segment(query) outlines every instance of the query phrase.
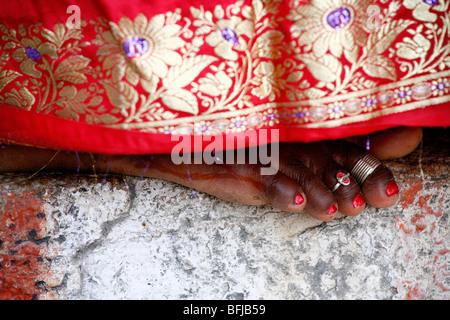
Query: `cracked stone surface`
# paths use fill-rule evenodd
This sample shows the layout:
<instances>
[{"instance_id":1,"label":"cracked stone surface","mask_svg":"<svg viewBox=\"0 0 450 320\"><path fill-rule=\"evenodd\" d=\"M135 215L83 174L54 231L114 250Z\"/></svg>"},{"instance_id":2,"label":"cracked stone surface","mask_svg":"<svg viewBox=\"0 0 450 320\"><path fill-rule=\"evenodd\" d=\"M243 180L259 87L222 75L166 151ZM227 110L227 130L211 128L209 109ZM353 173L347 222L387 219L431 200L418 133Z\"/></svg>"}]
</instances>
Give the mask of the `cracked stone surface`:
<instances>
[{"instance_id":1,"label":"cracked stone surface","mask_svg":"<svg viewBox=\"0 0 450 320\"><path fill-rule=\"evenodd\" d=\"M325 223L314 220L304 215L283 213L270 206L257 207L232 204L169 182L136 177L76 175L42 173L28 180L24 174L5 174L0 177L0 298L7 299L297 299L450 299L449 167L450 159L448 130L426 130L422 147L407 157L386 163L393 171L402 190L401 199L394 207L387 209L368 208L358 217L338 216L334 221Z\"/></svg>"}]
</instances>

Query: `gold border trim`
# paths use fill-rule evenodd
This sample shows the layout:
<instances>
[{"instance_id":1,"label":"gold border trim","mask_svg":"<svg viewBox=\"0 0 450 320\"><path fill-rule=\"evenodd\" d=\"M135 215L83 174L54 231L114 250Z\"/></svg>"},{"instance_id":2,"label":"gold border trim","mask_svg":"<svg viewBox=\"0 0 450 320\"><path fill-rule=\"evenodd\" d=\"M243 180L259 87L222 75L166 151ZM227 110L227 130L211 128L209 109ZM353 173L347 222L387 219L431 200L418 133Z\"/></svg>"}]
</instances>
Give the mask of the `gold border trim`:
<instances>
[{"instance_id":1,"label":"gold border trim","mask_svg":"<svg viewBox=\"0 0 450 320\"><path fill-rule=\"evenodd\" d=\"M255 107L220 113L179 118L170 120L155 121L150 123L120 124L107 126L109 127L123 129L142 129L169 126L206 121L211 121L229 118L239 116L246 116L257 112L261 112L271 108L274 109L290 107L311 106L319 106L327 103L343 101L350 99L364 97L400 87L437 79L450 76L450 71L445 71L378 86L371 89L328 97L315 100L308 100L292 102L275 102L259 105ZM321 127L326 128L335 127L341 125L349 124L360 121L366 121L380 116L414 110L415 109L450 101L450 95L446 95L412 102L371 112L366 114L358 115L332 120L307 124L299 124L298 127L309 128L317 128Z\"/></svg>"},{"instance_id":2,"label":"gold border trim","mask_svg":"<svg viewBox=\"0 0 450 320\"><path fill-rule=\"evenodd\" d=\"M388 109L384 109L372 112L369 114L357 115L352 117L340 119L326 121L326 122L301 125L301 127L306 128L327 128L336 127L342 125L350 124L356 122L365 121L382 116L391 115L391 114L404 112L422 108L430 107L433 105L437 105L446 102L450 102L450 95L446 96L432 98L429 98L425 100L412 102L400 106L394 107Z\"/></svg>"}]
</instances>

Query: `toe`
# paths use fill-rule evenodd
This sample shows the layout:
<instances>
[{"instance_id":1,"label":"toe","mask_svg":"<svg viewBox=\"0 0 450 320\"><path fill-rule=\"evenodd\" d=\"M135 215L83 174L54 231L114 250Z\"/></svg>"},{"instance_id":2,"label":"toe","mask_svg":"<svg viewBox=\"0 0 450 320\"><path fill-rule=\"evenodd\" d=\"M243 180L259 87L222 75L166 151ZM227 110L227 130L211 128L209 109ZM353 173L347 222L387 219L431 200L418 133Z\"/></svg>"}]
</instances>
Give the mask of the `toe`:
<instances>
[{"instance_id":1,"label":"toe","mask_svg":"<svg viewBox=\"0 0 450 320\"><path fill-rule=\"evenodd\" d=\"M338 164L330 157L329 164L324 170L323 180L330 189L333 192L337 202L339 210L343 215L354 216L360 214L364 211L365 205L364 197L362 196L360 187L358 183L345 168Z\"/></svg>"},{"instance_id":2,"label":"toe","mask_svg":"<svg viewBox=\"0 0 450 320\"><path fill-rule=\"evenodd\" d=\"M294 180L283 173L279 171L276 174L272 175L261 176L264 185L266 186L265 191L265 197L274 207L287 212L299 212L305 209L307 203L305 194L301 187Z\"/></svg>"},{"instance_id":3,"label":"toe","mask_svg":"<svg viewBox=\"0 0 450 320\"><path fill-rule=\"evenodd\" d=\"M415 150L421 142L422 136L422 129L413 127L399 127L383 131L374 133L370 135L370 152L376 157L381 160L397 159L406 156Z\"/></svg>"},{"instance_id":4,"label":"toe","mask_svg":"<svg viewBox=\"0 0 450 320\"><path fill-rule=\"evenodd\" d=\"M332 219L336 216L338 209L338 205L333 194L324 182L318 175L305 165L307 162L312 168L311 159L311 155L316 153L312 149L315 146L309 145L306 149L304 144L302 148L295 148L295 144L281 148L280 163L280 171L281 171L296 182L302 189L306 197L307 203L304 210L311 216L316 219L324 221L328 221ZM322 161L324 157L317 156L318 163ZM313 169L316 170L320 165L316 164Z\"/></svg>"},{"instance_id":5,"label":"toe","mask_svg":"<svg viewBox=\"0 0 450 320\"><path fill-rule=\"evenodd\" d=\"M370 153L380 160L389 160L403 157L414 151L419 145L422 139L422 128L418 127L397 127L389 129L383 131L375 132L369 135L346 138L347 141L360 145L362 147L370 149Z\"/></svg>"},{"instance_id":6,"label":"toe","mask_svg":"<svg viewBox=\"0 0 450 320\"><path fill-rule=\"evenodd\" d=\"M379 208L385 208L393 205L399 200L399 190L392 173L387 167L382 164L380 164L365 180L360 186L364 198L369 205ZM357 163L367 152L364 148L360 147L355 144L342 140L328 142L327 145L335 161L351 172L351 171Z\"/></svg>"},{"instance_id":7,"label":"toe","mask_svg":"<svg viewBox=\"0 0 450 320\"><path fill-rule=\"evenodd\" d=\"M390 170L381 164L364 182L362 185L362 190L368 204L375 207L380 208L384 208L389 207L393 205L398 201L399 197L399 189L397 184Z\"/></svg>"}]
</instances>

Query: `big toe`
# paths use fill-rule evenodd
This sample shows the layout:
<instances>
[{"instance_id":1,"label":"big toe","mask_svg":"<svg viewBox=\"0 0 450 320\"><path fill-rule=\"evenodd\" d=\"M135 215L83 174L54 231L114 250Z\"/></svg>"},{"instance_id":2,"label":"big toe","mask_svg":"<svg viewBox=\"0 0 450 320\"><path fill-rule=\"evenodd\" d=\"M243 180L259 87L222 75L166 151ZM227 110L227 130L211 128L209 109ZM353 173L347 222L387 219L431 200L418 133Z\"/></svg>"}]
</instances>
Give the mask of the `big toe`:
<instances>
[{"instance_id":1,"label":"big toe","mask_svg":"<svg viewBox=\"0 0 450 320\"><path fill-rule=\"evenodd\" d=\"M385 208L393 205L399 200L399 188L390 169L383 165L380 161L370 154L363 148L347 141L340 140L327 143L328 147L334 158L337 162L345 167L359 183L365 200L371 206L379 208Z\"/></svg>"}]
</instances>

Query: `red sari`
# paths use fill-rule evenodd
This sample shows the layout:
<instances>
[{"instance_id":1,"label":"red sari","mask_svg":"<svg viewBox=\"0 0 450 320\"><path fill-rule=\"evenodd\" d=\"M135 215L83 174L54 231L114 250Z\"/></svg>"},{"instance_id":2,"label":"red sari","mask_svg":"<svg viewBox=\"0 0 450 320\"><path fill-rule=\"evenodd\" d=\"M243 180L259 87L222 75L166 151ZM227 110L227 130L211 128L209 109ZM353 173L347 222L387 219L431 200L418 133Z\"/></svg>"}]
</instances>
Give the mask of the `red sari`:
<instances>
[{"instance_id":1,"label":"red sari","mask_svg":"<svg viewBox=\"0 0 450 320\"><path fill-rule=\"evenodd\" d=\"M396 126L448 126L450 122L450 9L448 0L415 0L393 1L322 0L300 1L296 0L156 1L46 1L5 1L0 12L0 142L66 150L114 154L136 154L169 153L177 142L171 139L171 135L242 136L249 130L278 129L280 141L305 142L359 135Z\"/></svg>"}]
</instances>

